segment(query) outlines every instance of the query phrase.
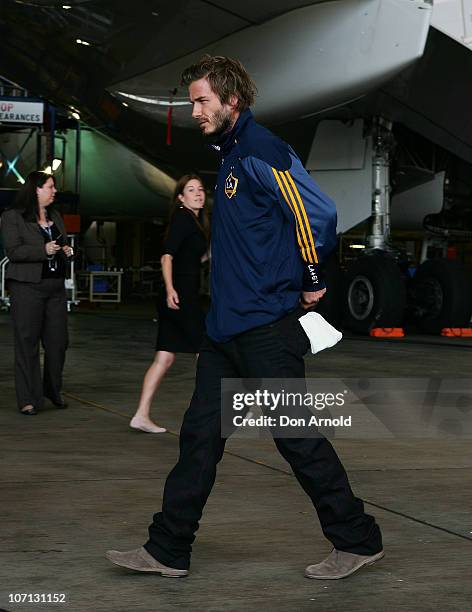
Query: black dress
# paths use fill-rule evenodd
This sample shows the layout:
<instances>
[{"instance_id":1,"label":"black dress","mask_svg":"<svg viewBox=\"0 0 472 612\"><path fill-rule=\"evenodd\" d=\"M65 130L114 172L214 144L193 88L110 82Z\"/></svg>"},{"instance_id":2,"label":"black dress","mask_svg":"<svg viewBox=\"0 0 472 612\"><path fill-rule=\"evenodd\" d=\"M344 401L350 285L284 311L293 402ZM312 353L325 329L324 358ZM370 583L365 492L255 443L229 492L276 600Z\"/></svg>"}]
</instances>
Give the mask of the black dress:
<instances>
[{"instance_id":1,"label":"black dress","mask_svg":"<svg viewBox=\"0 0 472 612\"><path fill-rule=\"evenodd\" d=\"M167 305L165 286L162 290L158 300L158 333L156 343L156 351L162 350L175 353L198 353L202 341L205 327L205 315L201 305L199 293L200 285L201 258L207 250L207 242L195 219L193 213L184 207L180 207L176 211L171 222L168 233L163 245L163 254L172 254L172 273L173 285L179 297L179 310L170 309Z\"/></svg>"}]
</instances>

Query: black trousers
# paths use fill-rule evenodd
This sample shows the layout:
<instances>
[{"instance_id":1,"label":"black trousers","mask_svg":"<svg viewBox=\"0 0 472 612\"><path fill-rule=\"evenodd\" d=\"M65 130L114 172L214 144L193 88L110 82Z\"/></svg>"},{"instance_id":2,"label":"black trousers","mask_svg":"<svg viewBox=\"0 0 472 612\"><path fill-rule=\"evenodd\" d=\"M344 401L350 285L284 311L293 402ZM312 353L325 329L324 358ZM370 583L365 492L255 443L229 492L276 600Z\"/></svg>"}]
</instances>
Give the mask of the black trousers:
<instances>
[{"instance_id":1,"label":"black trousers","mask_svg":"<svg viewBox=\"0 0 472 612\"><path fill-rule=\"evenodd\" d=\"M64 279L44 279L37 283L21 282L9 279L8 284L11 297L11 313L14 331L16 395L19 409L28 404L41 408L45 397L59 401L62 384L62 375L68 341L67 322L67 305L64 284ZM40 341L44 349L44 360L43 377L41 380L40 353Z\"/></svg>"},{"instance_id":2,"label":"black trousers","mask_svg":"<svg viewBox=\"0 0 472 612\"><path fill-rule=\"evenodd\" d=\"M222 458L226 440L221 437L221 378L305 378L303 356L309 348L309 342L298 320L300 312L294 312L275 324L261 327L242 334L226 343L216 343L206 338L198 360L195 389L190 406L185 414L180 434L180 456L177 464L170 473L165 484L162 511L154 515L145 549L164 565L180 569L188 569L192 546L204 506L214 484L217 464ZM382 549L381 533L373 517L364 512L363 502L353 495L345 470L331 444L323 437L309 438L274 438L277 448L290 465L298 481L313 503L325 535L338 550L367 555L375 554Z\"/></svg>"}]
</instances>

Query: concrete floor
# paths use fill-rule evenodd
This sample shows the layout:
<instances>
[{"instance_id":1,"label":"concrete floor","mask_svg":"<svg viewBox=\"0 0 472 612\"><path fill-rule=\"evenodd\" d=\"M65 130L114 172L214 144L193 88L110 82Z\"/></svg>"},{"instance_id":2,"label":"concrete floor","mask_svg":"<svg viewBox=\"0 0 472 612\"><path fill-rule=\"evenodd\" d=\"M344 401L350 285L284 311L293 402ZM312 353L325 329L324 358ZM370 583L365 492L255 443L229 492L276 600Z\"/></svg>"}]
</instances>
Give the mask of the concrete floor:
<instances>
[{"instance_id":1,"label":"concrete floor","mask_svg":"<svg viewBox=\"0 0 472 612\"><path fill-rule=\"evenodd\" d=\"M330 550L307 499L270 441L231 440L198 534L189 578L175 581L152 575L132 574L108 564L102 553L109 548L129 549L143 544L152 514L159 508L164 480L177 458L179 425L192 390L194 362L190 356L181 356L163 385L154 412L171 433L156 436L134 432L126 424L137 402L142 375L152 356L155 326L149 318L126 317L114 312L70 315L71 345L68 355L64 384L71 407L63 412L48 406L37 417L25 418L16 413L12 372L12 337L8 315L0 313L0 425L1 447L0 608L5 610L140 611L206 610L337 611L472 611L472 487L471 480L472 456L470 440L444 439L338 440L335 445L348 470L354 491L366 500L367 512L374 513L383 530L386 559L346 580L333 582L311 581L303 577L304 566L322 559ZM307 360L308 376L415 376L470 377L472 361L471 343L458 341L427 344L346 339L335 349ZM9 593L66 593L67 604L9 604Z\"/></svg>"}]
</instances>

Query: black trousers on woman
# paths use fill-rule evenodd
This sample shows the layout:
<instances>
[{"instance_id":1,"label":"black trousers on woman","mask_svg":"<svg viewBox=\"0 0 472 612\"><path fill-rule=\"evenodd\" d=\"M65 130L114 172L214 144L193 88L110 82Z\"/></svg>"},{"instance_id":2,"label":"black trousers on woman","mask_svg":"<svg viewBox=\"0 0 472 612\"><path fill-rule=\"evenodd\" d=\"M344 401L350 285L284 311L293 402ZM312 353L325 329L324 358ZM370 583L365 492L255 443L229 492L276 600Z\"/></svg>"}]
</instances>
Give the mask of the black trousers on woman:
<instances>
[{"instance_id":1,"label":"black trousers on woman","mask_svg":"<svg viewBox=\"0 0 472 612\"><path fill-rule=\"evenodd\" d=\"M44 396L54 401L59 401L62 384L62 375L68 341L67 322L67 304L63 278L46 278L37 283L33 283L10 280L8 285L11 297L11 313L14 331L15 363L15 377L17 401L20 409L29 403L38 408L43 406ZM41 379L40 354L40 341L44 349L44 363L43 376Z\"/></svg>"},{"instance_id":2,"label":"black trousers on woman","mask_svg":"<svg viewBox=\"0 0 472 612\"><path fill-rule=\"evenodd\" d=\"M152 556L165 565L179 569L189 568L192 545L202 512L215 480L217 464L222 458L226 440L221 437L221 378L252 378L301 379L305 377L303 356L309 348L309 341L298 322L299 312L294 312L278 322L245 332L226 343L216 343L207 338L199 354L194 395L184 418L180 434L180 454L178 462L169 475L165 485L162 512L155 514L149 530L149 540L144 546ZM299 483L310 498L318 515L324 534L337 550L372 556L382 550L381 532L373 517L364 512L363 501L353 495L344 468L330 442L321 436L312 438L275 438L276 447L290 465Z\"/></svg>"}]
</instances>

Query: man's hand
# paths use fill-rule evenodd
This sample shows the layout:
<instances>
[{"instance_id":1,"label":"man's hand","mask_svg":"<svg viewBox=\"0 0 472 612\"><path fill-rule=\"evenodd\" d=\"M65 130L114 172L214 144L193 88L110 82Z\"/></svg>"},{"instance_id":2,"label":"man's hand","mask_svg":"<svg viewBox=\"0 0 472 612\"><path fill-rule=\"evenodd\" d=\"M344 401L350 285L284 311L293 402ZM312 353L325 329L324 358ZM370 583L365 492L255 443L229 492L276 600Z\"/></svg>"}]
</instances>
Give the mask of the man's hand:
<instances>
[{"instance_id":1,"label":"man's hand","mask_svg":"<svg viewBox=\"0 0 472 612\"><path fill-rule=\"evenodd\" d=\"M317 304L321 298L326 294L326 288L321 289L321 290L313 292L302 292L301 304L304 309L308 309Z\"/></svg>"},{"instance_id":2,"label":"man's hand","mask_svg":"<svg viewBox=\"0 0 472 612\"><path fill-rule=\"evenodd\" d=\"M62 249L63 251L66 256L66 257L70 257L74 254L73 251L72 247L66 245L62 247Z\"/></svg>"}]
</instances>

